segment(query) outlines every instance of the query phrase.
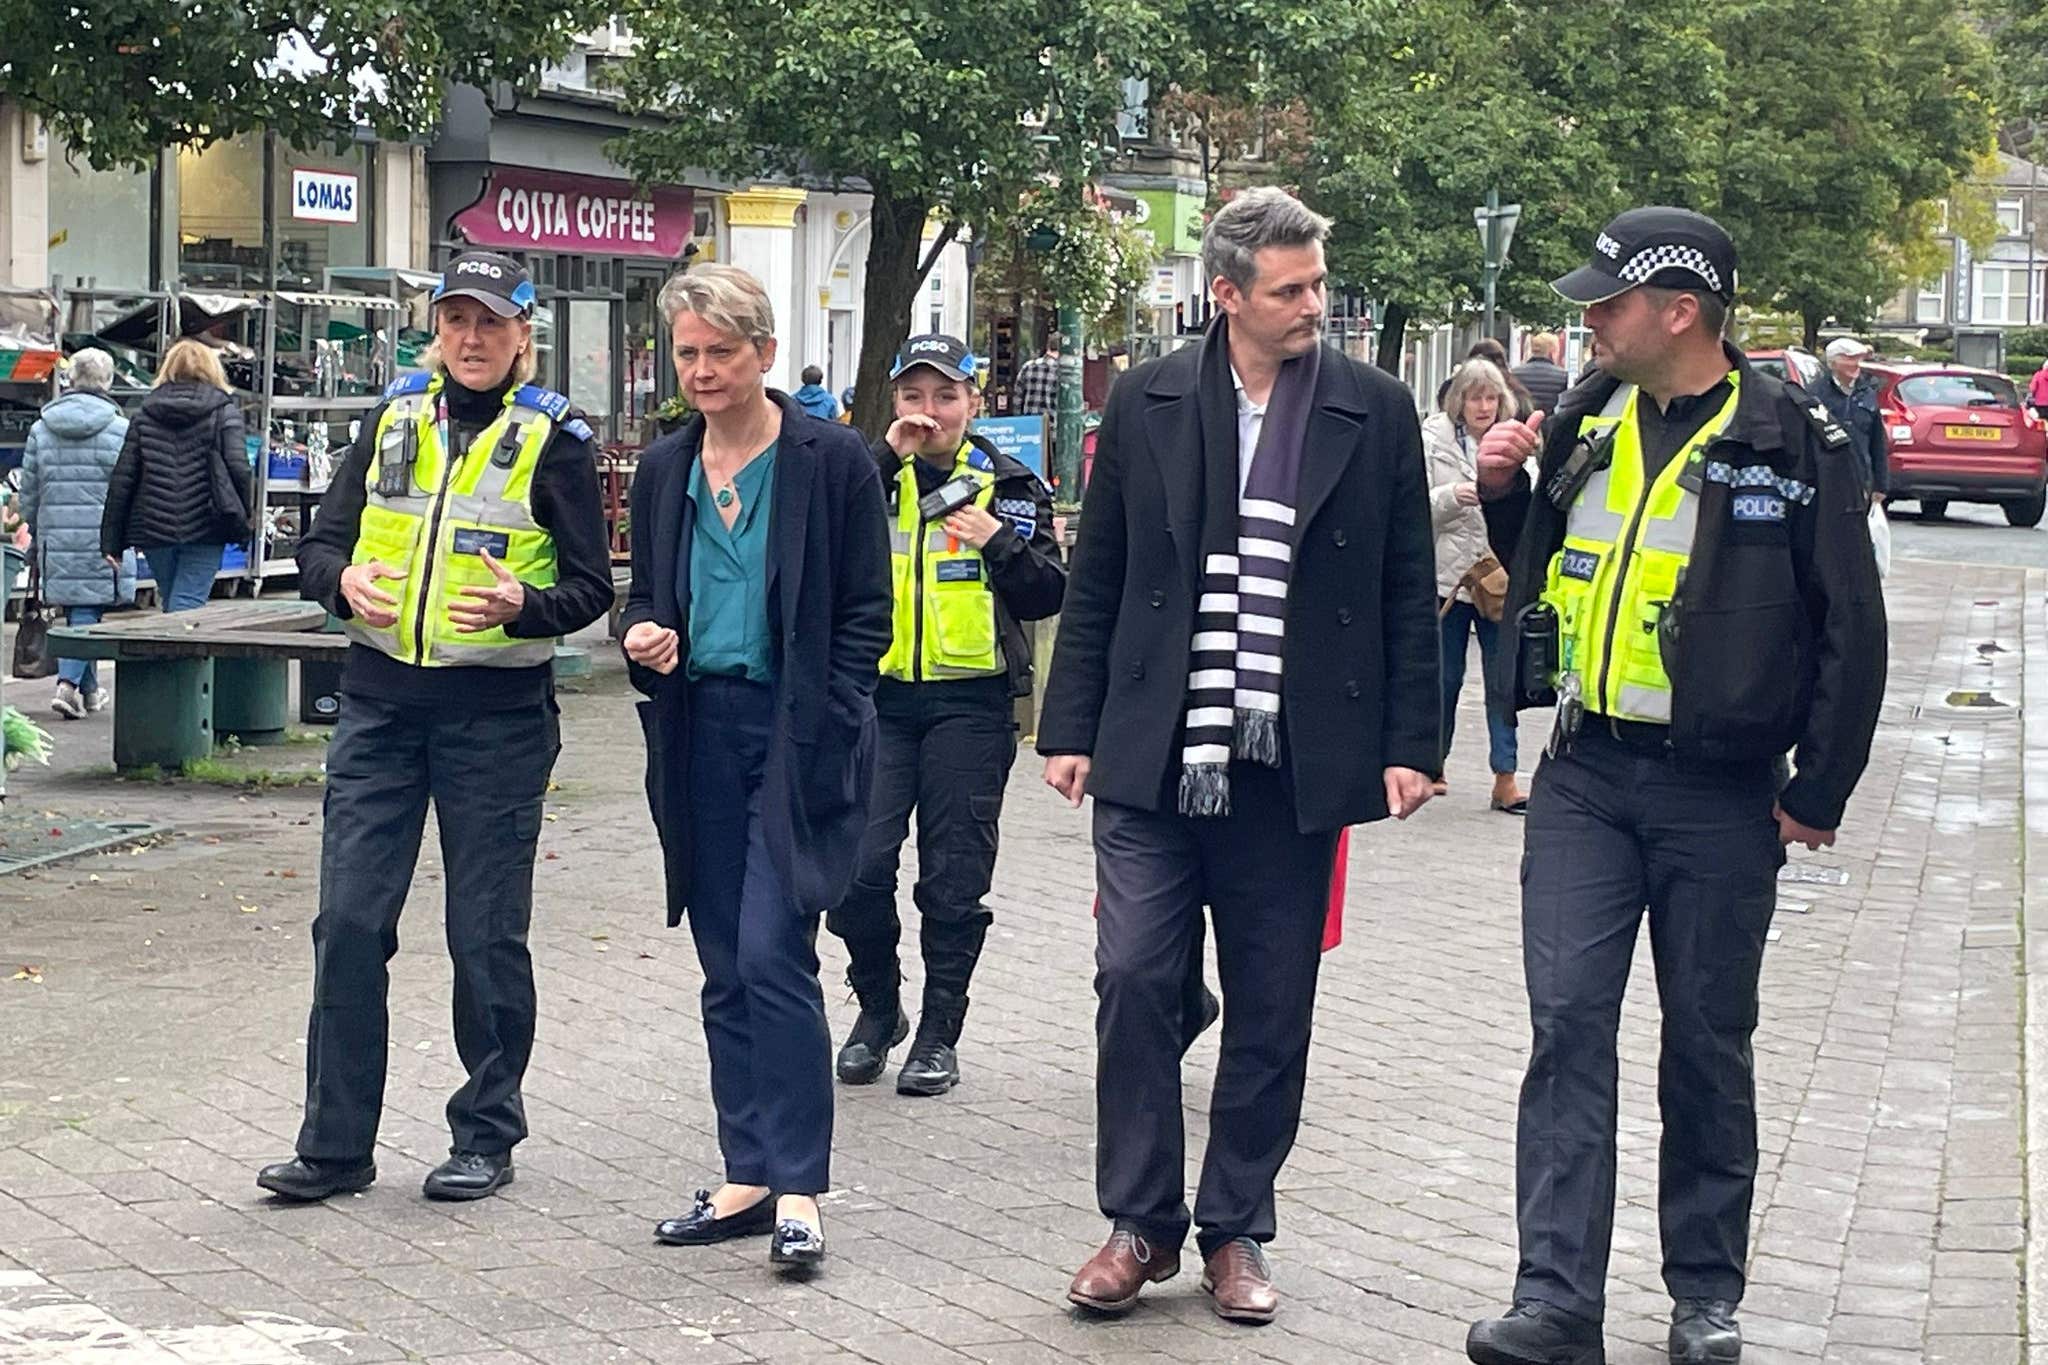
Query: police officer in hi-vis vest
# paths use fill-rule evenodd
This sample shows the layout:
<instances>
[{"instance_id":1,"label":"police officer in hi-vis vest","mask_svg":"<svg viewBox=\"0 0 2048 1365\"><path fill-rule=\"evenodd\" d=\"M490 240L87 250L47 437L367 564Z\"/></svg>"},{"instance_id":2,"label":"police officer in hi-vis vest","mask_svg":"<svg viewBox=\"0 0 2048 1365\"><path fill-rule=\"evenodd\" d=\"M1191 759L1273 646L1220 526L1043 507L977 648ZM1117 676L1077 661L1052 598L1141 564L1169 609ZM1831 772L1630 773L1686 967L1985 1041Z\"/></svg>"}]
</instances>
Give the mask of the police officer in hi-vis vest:
<instances>
[{"instance_id":1,"label":"police officer in hi-vis vest","mask_svg":"<svg viewBox=\"0 0 2048 1365\"><path fill-rule=\"evenodd\" d=\"M1589 264L1554 283L1592 329L1599 370L1564 396L1548 420L1499 424L1477 454L1482 485L1502 492L1535 460L1532 504L1513 567L1507 615L1521 648L1500 652L1518 706L1555 706L1555 728L1530 796L1522 875L1523 956L1535 1038L1518 1112L1517 1178L1520 1266L1510 1312L1472 1327L1467 1354L1482 1365L1592 1365L1603 1360L1604 1292L1616 1195L1617 1029L1638 928L1646 913L1661 1007L1659 1208L1665 1285L1674 1302L1667 1349L1678 1365L1736 1361L1757 1147L1752 1032L1757 1021L1759 975L1786 845L1829 846L1866 762L1885 684L1886 618L1867 530L1865 495L1842 429L1810 398L1752 367L1721 336L1735 291L1736 249L1716 222L1685 209L1644 207L1620 215L1599 234Z\"/></svg>"},{"instance_id":2,"label":"police officer in hi-vis vest","mask_svg":"<svg viewBox=\"0 0 2048 1365\"><path fill-rule=\"evenodd\" d=\"M967 429L980 404L975 358L957 337L928 335L910 338L891 373L895 419L875 451L883 476L892 544L894 626L875 698L880 728L877 770L853 887L827 923L847 944L860 1014L837 1058L837 1076L848 1084L872 1084L886 1068L889 1050L910 1034L899 992L897 870L913 806L918 816L916 903L924 968L923 1005L913 1045L896 1083L903 1095L942 1095L960 1080L955 1052L968 1002L968 988L992 914L983 906L997 855L997 823L1016 748L1014 699L1031 693L1032 645L1022 623L1056 615L1066 586L1047 488L1029 468Z\"/></svg>"},{"instance_id":3,"label":"police officer in hi-vis vest","mask_svg":"<svg viewBox=\"0 0 2048 1365\"><path fill-rule=\"evenodd\" d=\"M520 1091L537 1011L527 939L542 802L560 739L551 668L555 639L594 622L612 603L609 548L589 429L562 395L534 385L533 286L523 267L503 256L473 251L455 257L433 297L435 340L421 372L395 381L341 463L297 556L302 593L339 617L353 642L344 663L339 718L328 749L305 1116L294 1159L264 1168L258 1185L288 1199L317 1199L370 1184L387 1067L387 967L414 872L430 798L436 810L446 886L446 935L454 967L454 1036L468 1079L447 1104L452 1156L425 1179L429 1199L480 1199L512 1179L511 1148L527 1135Z\"/></svg>"}]
</instances>

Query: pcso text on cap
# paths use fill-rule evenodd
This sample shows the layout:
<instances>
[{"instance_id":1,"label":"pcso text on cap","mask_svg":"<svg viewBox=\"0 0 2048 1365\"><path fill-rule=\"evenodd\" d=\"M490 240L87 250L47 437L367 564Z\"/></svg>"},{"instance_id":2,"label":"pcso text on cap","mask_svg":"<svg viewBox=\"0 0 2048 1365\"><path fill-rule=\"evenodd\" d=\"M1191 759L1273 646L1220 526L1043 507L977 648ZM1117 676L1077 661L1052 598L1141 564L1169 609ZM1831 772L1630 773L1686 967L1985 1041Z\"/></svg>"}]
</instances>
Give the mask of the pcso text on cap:
<instances>
[{"instance_id":1,"label":"pcso text on cap","mask_svg":"<svg viewBox=\"0 0 2048 1365\"><path fill-rule=\"evenodd\" d=\"M497 253L476 251L461 253L450 262L431 300L437 304L453 296L477 299L502 317L521 317L530 313L536 301L536 292L527 271L511 258Z\"/></svg>"}]
</instances>

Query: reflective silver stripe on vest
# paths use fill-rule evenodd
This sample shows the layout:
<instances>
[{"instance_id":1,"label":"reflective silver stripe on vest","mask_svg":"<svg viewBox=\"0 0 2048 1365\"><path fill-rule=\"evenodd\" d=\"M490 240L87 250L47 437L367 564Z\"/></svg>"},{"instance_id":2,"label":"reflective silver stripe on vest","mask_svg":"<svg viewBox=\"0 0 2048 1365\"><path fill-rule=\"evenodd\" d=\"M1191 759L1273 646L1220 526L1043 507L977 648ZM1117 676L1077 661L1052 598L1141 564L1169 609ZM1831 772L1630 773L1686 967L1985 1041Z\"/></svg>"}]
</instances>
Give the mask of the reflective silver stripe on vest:
<instances>
[{"instance_id":1,"label":"reflective silver stripe on vest","mask_svg":"<svg viewBox=\"0 0 2048 1365\"><path fill-rule=\"evenodd\" d=\"M542 529L527 507L519 503L499 500L471 494L456 494L450 496L447 503L449 513L458 521L481 523L508 530L531 531Z\"/></svg>"},{"instance_id":2,"label":"reflective silver stripe on vest","mask_svg":"<svg viewBox=\"0 0 2048 1365\"><path fill-rule=\"evenodd\" d=\"M1610 546L1618 544L1626 527L1626 514L1612 511L1608 507L1612 467L1612 460L1589 478L1568 513L1566 533L1571 538L1598 542ZM1597 416L1601 419L1620 419L1636 386L1622 383L1615 391Z\"/></svg>"},{"instance_id":3,"label":"reflective silver stripe on vest","mask_svg":"<svg viewBox=\"0 0 2048 1365\"><path fill-rule=\"evenodd\" d=\"M912 551L912 541L911 534L901 528L900 524L892 524L890 532L890 540L892 555L908 557Z\"/></svg>"},{"instance_id":4,"label":"reflective silver stripe on vest","mask_svg":"<svg viewBox=\"0 0 2048 1365\"><path fill-rule=\"evenodd\" d=\"M465 645L436 640L432 651L435 662L477 666L512 667L529 667L553 662L555 643L551 638L496 645Z\"/></svg>"},{"instance_id":5,"label":"reflective silver stripe on vest","mask_svg":"<svg viewBox=\"0 0 2048 1365\"><path fill-rule=\"evenodd\" d=\"M1679 505L1670 519L1646 517L1640 530L1638 544L1640 548L1688 557L1693 549L1698 513L1698 499L1691 491L1681 488Z\"/></svg>"},{"instance_id":6,"label":"reflective silver stripe on vest","mask_svg":"<svg viewBox=\"0 0 2048 1365\"><path fill-rule=\"evenodd\" d=\"M383 497L372 492L366 494L366 504L396 513L424 520L428 517L432 501L431 497L417 496Z\"/></svg>"},{"instance_id":7,"label":"reflective silver stripe on vest","mask_svg":"<svg viewBox=\"0 0 2048 1365\"><path fill-rule=\"evenodd\" d=\"M385 628L373 628L352 617L342 623L343 632L352 639L369 647L388 654L394 649L397 635L397 623Z\"/></svg>"},{"instance_id":8,"label":"reflective silver stripe on vest","mask_svg":"<svg viewBox=\"0 0 2048 1365\"><path fill-rule=\"evenodd\" d=\"M1672 693L1666 690L1647 688L1622 682L1617 689L1617 700L1620 713L1633 719L1669 724L1672 712Z\"/></svg>"}]
</instances>

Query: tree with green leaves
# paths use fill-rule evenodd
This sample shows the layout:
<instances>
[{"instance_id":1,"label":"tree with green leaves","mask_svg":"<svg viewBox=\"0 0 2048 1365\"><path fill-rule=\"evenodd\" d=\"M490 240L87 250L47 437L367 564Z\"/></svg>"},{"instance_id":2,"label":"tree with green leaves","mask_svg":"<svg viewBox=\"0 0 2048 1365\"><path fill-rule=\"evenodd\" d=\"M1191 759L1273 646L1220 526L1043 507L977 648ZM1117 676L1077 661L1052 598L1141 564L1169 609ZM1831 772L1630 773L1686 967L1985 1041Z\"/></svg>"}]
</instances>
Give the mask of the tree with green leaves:
<instances>
[{"instance_id":1,"label":"tree with green leaves","mask_svg":"<svg viewBox=\"0 0 2048 1365\"><path fill-rule=\"evenodd\" d=\"M1116 125L1135 79L1161 90L1216 81L1252 90L1356 41L1390 0L1332 6L1303 0L989 0L970 7L930 0L728 0L725 4L647 6L631 16L642 42L622 70L629 101L662 123L628 135L617 155L643 179L673 179L698 166L740 179L783 178L802 184L866 190L872 197L855 421L870 431L882 423L887 366L906 335L912 300L940 250L966 227L987 238L1015 227L1030 195L1058 194L1063 214L1080 211L1085 187L1118 152ZM922 247L925 225L942 224L930 247Z\"/></svg>"},{"instance_id":2,"label":"tree with green leaves","mask_svg":"<svg viewBox=\"0 0 2048 1365\"><path fill-rule=\"evenodd\" d=\"M1023 192L1049 178L1078 187L1095 171L1124 100L1123 79L1133 71L1129 55L1142 50L1153 8L1148 0L1096 0L1054 9L1029 0L1001 0L966 8L930 0L732 0L716 6L651 6L632 18L641 43L621 71L628 99L662 121L623 140L618 155L643 180L674 179L700 165L744 181L766 176L872 194L855 420L865 429L879 428L888 364L905 338L915 294L939 254L965 226L991 224L1013 211ZM925 226L936 218L941 227L927 248Z\"/></svg>"},{"instance_id":3,"label":"tree with green leaves","mask_svg":"<svg viewBox=\"0 0 2048 1365\"><path fill-rule=\"evenodd\" d=\"M2035 0L1978 0L1979 16L1991 39L1996 56L1993 73L1995 99L2003 126L2001 139L2010 153L2037 162L2048 160L2048 7Z\"/></svg>"},{"instance_id":4,"label":"tree with green leaves","mask_svg":"<svg viewBox=\"0 0 2048 1365\"><path fill-rule=\"evenodd\" d=\"M1900 288L1940 270L1932 236L1939 224L1937 201L1955 194L1992 143L1991 107L1984 93L1991 57L1981 36L1954 21L1946 0L1867 0L1853 7L1814 4L1809 0L1747 0L1721 8L1715 31L1732 73L1722 141L1726 151L1719 217L1740 246L1745 299L1801 316L1805 343L1812 347L1829 317L1859 328Z\"/></svg>"},{"instance_id":5,"label":"tree with green leaves","mask_svg":"<svg viewBox=\"0 0 2048 1365\"><path fill-rule=\"evenodd\" d=\"M0 97L19 101L96 167L144 166L166 145L202 146L249 131L272 130L293 144L309 146L346 140L360 123L390 138L425 134L437 123L445 82L530 84L546 63L568 51L573 34L605 21L611 6L582 0L495 0L486 15L465 0L331 0L319 6L280 0L0 0Z\"/></svg>"},{"instance_id":6,"label":"tree with green leaves","mask_svg":"<svg viewBox=\"0 0 2048 1365\"><path fill-rule=\"evenodd\" d=\"M1542 283L1579 263L1598 225L1628 203L1658 200L1701 206L1713 196L1718 149L1711 133L1722 96L1723 65L1694 4L1676 0L1532 6L1501 0L1416 0L1391 19L1387 50L1346 62L1340 97L1317 108L1315 135L1299 169L1306 195L1336 221L1330 252L1335 280L1380 302L1380 366L1396 370L1409 320L1455 318L1482 293L1480 239L1471 214L1491 187L1522 207L1509 270L1498 283L1501 309L1527 319L1562 321L1565 307Z\"/></svg>"}]
</instances>

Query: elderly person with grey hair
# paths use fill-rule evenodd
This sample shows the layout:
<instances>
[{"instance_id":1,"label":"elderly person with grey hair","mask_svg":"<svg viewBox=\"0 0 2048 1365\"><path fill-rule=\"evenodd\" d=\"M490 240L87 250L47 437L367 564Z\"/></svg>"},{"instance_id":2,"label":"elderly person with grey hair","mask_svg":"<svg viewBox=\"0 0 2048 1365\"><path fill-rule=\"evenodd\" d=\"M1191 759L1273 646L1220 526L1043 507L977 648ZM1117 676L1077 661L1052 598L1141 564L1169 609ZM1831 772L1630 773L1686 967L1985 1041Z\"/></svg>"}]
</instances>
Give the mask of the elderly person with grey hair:
<instances>
[{"instance_id":1,"label":"elderly person with grey hair","mask_svg":"<svg viewBox=\"0 0 2048 1365\"><path fill-rule=\"evenodd\" d=\"M734 266L700 265L671 279L659 295L680 388L695 410L690 422L643 453L635 481L631 579L622 640L647 742L647 795L663 849L669 926L688 918L704 977L701 1000L723 1180L698 1192L690 1209L655 1226L661 1243L695 1247L765 1233L772 1265L811 1268L826 1255L818 1196L831 1186L832 1052L815 951L818 918L848 893L865 824L878 734L872 697L891 636L890 554L878 467L858 431L810 416L791 396L766 387L777 353L772 306L759 280Z\"/></svg>"},{"instance_id":2,"label":"elderly person with grey hair","mask_svg":"<svg viewBox=\"0 0 2048 1365\"><path fill-rule=\"evenodd\" d=\"M65 371L67 391L44 408L28 435L21 476L21 509L32 534L42 601L65 608L68 625L97 624L107 608L134 600L133 559L112 560L101 554L100 529L111 478L129 428L129 421L109 394L114 374L113 360L105 351L85 348L71 357ZM106 706L107 695L92 661L60 658L52 710L64 719L79 719Z\"/></svg>"},{"instance_id":3,"label":"elderly person with grey hair","mask_svg":"<svg viewBox=\"0 0 2048 1365\"><path fill-rule=\"evenodd\" d=\"M1500 649L1509 643L1497 616L1506 585L1505 568L1491 548L1477 480L1476 453L1480 439L1497 423L1518 417L1518 402L1506 375L1490 360L1473 358L1457 369L1446 393L1444 410L1424 421L1422 433L1431 491L1443 676L1442 752L1448 758L1471 637L1478 635L1487 676L1492 678ZM1527 798L1516 785L1517 747L1512 705L1506 699L1488 696L1486 708L1492 788L1490 808L1514 815L1526 814ZM1440 781L1435 794L1447 794Z\"/></svg>"},{"instance_id":4,"label":"elderly person with grey hair","mask_svg":"<svg viewBox=\"0 0 2048 1365\"><path fill-rule=\"evenodd\" d=\"M1049 783L1075 805L1092 795L1097 890L1097 1192L1112 1234L1071 1283L1069 1299L1099 1313L1127 1311L1147 1285L1175 1275L1192 1221L1214 1310L1229 1321L1269 1322L1279 1305L1262 1247L1276 1235L1274 1187L1301 1117L1317 976L1338 835L1348 825L1413 814L1429 797L1439 758L1435 574L1419 427L1410 395L1398 381L1323 344L1326 220L1278 189L1251 189L1224 206L1204 233L1203 262L1219 312L1203 343L1129 371L1109 398L1037 739ZM1223 1026L1202 1175L1192 1215L1186 1202L1181 1077L1188 975L1208 907L1223 988Z\"/></svg>"}]
</instances>

